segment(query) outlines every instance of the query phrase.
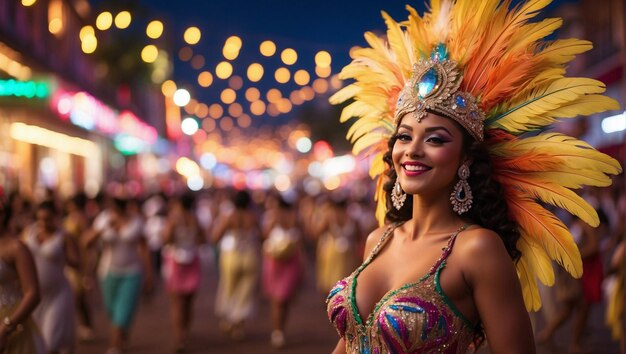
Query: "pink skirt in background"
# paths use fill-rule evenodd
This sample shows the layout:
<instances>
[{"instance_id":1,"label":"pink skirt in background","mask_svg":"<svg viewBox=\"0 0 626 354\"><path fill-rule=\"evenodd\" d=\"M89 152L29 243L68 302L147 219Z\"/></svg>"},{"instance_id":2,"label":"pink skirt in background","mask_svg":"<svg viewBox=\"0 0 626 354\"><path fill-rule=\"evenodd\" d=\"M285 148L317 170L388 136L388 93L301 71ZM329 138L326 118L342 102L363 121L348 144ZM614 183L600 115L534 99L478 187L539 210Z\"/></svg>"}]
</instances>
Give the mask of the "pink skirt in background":
<instances>
[{"instance_id":1,"label":"pink skirt in background","mask_svg":"<svg viewBox=\"0 0 626 354\"><path fill-rule=\"evenodd\" d=\"M176 261L173 257L166 252L163 252L163 273L166 289L170 292L178 294L188 294L196 292L199 287L201 279L201 264L198 255L195 255L191 262L185 264Z\"/></svg>"},{"instance_id":2,"label":"pink skirt in background","mask_svg":"<svg viewBox=\"0 0 626 354\"><path fill-rule=\"evenodd\" d=\"M270 299L284 302L291 299L295 296L303 278L303 270L302 256L300 252L295 252L290 258L278 260L266 255L263 256L263 268L262 279L264 292Z\"/></svg>"}]
</instances>

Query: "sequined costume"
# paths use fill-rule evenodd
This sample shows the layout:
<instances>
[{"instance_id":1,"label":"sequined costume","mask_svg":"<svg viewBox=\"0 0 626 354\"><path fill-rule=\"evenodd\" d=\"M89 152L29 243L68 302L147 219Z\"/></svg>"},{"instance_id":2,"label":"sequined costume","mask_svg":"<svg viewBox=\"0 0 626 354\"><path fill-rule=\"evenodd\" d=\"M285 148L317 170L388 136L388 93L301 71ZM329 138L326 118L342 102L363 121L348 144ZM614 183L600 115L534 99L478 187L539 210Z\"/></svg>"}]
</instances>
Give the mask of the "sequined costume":
<instances>
[{"instance_id":1,"label":"sequined costume","mask_svg":"<svg viewBox=\"0 0 626 354\"><path fill-rule=\"evenodd\" d=\"M18 325L15 331L9 335L3 354L40 354L45 352L44 346L37 329L32 320L28 319L22 324ZM0 261L0 319L9 316L18 307L22 297L18 276L16 271L8 266L1 258Z\"/></svg>"},{"instance_id":2,"label":"sequined costume","mask_svg":"<svg viewBox=\"0 0 626 354\"><path fill-rule=\"evenodd\" d=\"M369 353L373 354L392 353L465 353L473 339L476 326L468 321L458 310L442 290L439 280L441 271L445 268L446 260L452 250L456 237L464 228L460 229L452 235L440 258L436 261L427 274L414 283L406 284L399 288L389 291L376 305L365 321L361 318L356 302L356 291L358 276L376 257L393 235L397 224L387 228L380 240L363 264L348 277L338 282L327 297L327 308L329 320L333 323L340 336L346 341L346 353Z\"/></svg>"}]
</instances>

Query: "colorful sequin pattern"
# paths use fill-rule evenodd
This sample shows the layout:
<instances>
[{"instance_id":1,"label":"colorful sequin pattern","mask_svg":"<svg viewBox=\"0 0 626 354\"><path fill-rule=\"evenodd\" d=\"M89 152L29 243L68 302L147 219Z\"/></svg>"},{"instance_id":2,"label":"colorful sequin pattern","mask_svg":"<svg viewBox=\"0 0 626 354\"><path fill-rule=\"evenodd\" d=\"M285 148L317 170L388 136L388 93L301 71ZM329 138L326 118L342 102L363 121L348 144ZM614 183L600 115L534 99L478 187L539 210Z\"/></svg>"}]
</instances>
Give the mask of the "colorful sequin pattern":
<instances>
[{"instance_id":1,"label":"colorful sequin pattern","mask_svg":"<svg viewBox=\"0 0 626 354\"><path fill-rule=\"evenodd\" d=\"M445 262L452 249L456 237L465 227L454 233L441 256L426 275L417 282L408 284L387 293L376 305L369 317L363 322L358 312L355 294L358 275L377 255L398 225L394 225L389 227L364 263L348 277L338 282L330 292L327 299L327 308L329 319L346 342L346 350L348 354L418 353L466 353L474 335L474 326L465 319L443 292L439 283L439 274L445 266Z\"/></svg>"}]
</instances>

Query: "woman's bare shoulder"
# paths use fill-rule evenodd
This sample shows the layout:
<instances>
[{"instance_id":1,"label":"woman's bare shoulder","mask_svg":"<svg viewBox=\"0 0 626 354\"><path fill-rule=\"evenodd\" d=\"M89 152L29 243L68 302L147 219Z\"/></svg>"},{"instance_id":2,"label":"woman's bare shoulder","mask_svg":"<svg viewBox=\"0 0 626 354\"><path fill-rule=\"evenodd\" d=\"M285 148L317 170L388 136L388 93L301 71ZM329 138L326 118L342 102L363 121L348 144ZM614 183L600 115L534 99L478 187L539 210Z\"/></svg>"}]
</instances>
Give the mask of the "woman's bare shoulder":
<instances>
[{"instance_id":1,"label":"woman's bare shoulder","mask_svg":"<svg viewBox=\"0 0 626 354\"><path fill-rule=\"evenodd\" d=\"M379 227L374 230L367 236L366 243L364 251L364 255L367 256L380 241L383 236L385 232L390 226L388 225L384 225Z\"/></svg>"},{"instance_id":2,"label":"woman's bare shoulder","mask_svg":"<svg viewBox=\"0 0 626 354\"><path fill-rule=\"evenodd\" d=\"M459 234L453 252L460 262L466 276L472 278L490 273L505 271L506 272L513 268L513 262L507 251L504 243L501 237L495 232L491 230L479 227L473 227Z\"/></svg>"}]
</instances>

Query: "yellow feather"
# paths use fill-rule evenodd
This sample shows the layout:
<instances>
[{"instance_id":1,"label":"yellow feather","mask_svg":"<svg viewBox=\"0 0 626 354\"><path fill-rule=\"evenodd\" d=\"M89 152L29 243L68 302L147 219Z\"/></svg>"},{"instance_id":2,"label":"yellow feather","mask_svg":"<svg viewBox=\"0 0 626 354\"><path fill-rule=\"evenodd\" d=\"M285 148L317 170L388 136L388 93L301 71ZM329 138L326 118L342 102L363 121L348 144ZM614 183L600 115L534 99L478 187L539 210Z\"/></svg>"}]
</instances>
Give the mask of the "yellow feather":
<instances>
[{"instance_id":1,"label":"yellow feather","mask_svg":"<svg viewBox=\"0 0 626 354\"><path fill-rule=\"evenodd\" d=\"M544 285L553 286L555 279L555 277L551 261L542 246L532 237L522 232L521 236L518 240L517 247L525 257L528 265L531 270Z\"/></svg>"},{"instance_id":2,"label":"yellow feather","mask_svg":"<svg viewBox=\"0 0 626 354\"><path fill-rule=\"evenodd\" d=\"M400 68L410 69L411 65L411 60L409 56L410 52L408 49L407 43L403 32L398 23L393 20L387 13L383 11L382 15L388 28L387 33L387 40L389 44L390 49L394 54L395 60Z\"/></svg>"},{"instance_id":3,"label":"yellow feather","mask_svg":"<svg viewBox=\"0 0 626 354\"><path fill-rule=\"evenodd\" d=\"M362 151L375 145L379 142L387 139L389 135L382 133L375 131L377 132L371 132L363 136L354 142L353 148L352 150L354 155L359 155Z\"/></svg>"},{"instance_id":4,"label":"yellow feather","mask_svg":"<svg viewBox=\"0 0 626 354\"><path fill-rule=\"evenodd\" d=\"M342 88L336 92L328 99L331 104L339 104L344 102L356 96L360 92L362 91L362 88L355 84L351 84Z\"/></svg>"},{"instance_id":5,"label":"yellow feather","mask_svg":"<svg viewBox=\"0 0 626 354\"><path fill-rule=\"evenodd\" d=\"M377 201L376 212L376 218L379 222L379 226L383 226L385 222L385 217L387 209L386 204L386 200L385 193L383 188L384 181L386 177L381 174L378 178L376 187L375 200Z\"/></svg>"},{"instance_id":6,"label":"yellow feather","mask_svg":"<svg viewBox=\"0 0 626 354\"><path fill-rule=\"evenodd\" d=\"M570 273L574 277L579 278L582 274L582 260L578 249L573 239L566 226L556 217L533 200L523 197L517 196L508 198L508 202L509 210L512 216L518 223L525 234L531 237L544 248L548 255ZM517 194L517 192L512 192L512 194Z\"/></svg>"},{"instance_id":7,"label":"yellow feather","mask_svg":"<svg viewBox=\"0 0 626 354\"><path fill-rule=\"evenodd\" d=\"M599 171L606 174L616 174L621 173L622 169L618 161L607 155L596 150L586 142L558 133L547 133L532 137L510 141L493 147L490 153L500 156L519 156L523 154L527 151L531 151L552 156L565 166L574 169L585 169Z\"/></svg>"},{"instance_id":8,"label":"yellow feather","mask_svg":"<svg viewBox=\"0 0 626 354\"><path fill-rule=\"evenodd\" d=\"M541 178L541 174L532 175L528 174L523 175L504 172L498 175L499 181L503 184L514 186L530 194L533 198L537 198L545 202L563 209L578 217L593 227L599 226L599 219L595 209L581 197L569 189L558 184L547 182Z\"/></svg>"},{"instance_id":9,"label":"yellow feather","mask_svg":"<svg viewBox=\"0 0 626 354\"><path fill-rule=\"evenodd\" d=\"M340 118L340 122L344 122L353 117L375 117L380 116L382 112L378 112L374 111L373 107L364 102L360 101L354 101L345 107L342 112Z\"/></svg>"},{"instance_id":10,"label":"yellow feather","mask_svg":"<svg viewBox=\"0 0 626 354\"><path fill-rule=\"evenodd\" d=\"M511 37L511 42L508 51L513 52L519 51L526 52L528 47L532 45L535 41L540 40L552 34L557 29L561 27L563 22L561 18L549 18L537 23L530 23L525 25L520 28L518 33Z\"/></svg>"},{"instance_id":11,"label":"yellow feather","mask_svg":"<svg viewBox=\"0 0 626 354\"><path fill-rule=\"evenodd\" d=\"M538 311L541 306L541 300L534 275L530 267L527 263L526 256L522 255L516 265L516 269L519 277L522 289L522 293L527 311Z\"/></svg>"},{"instance_id":12,"label":"yellow feather","mask_svg":"<svg viewBox=\"0 0 626 354\"><path fill-rule=\"evenodd\" d=\"M566 166L561 166L560 170L544 171L528 174L534 179L540 179L549 183L560 184L564 187L577 189L585 186L608 187L612 182L610 177L601 172L587 169L583 170L578 170L570 169Z\"/></svg>"},{"instance_id":13,"label":"yellow feather","mask_svg":"<svg viewBox=\"0 0 626 354\"><path fill-rule=\"evenodd\" d=\"M376 154L372 157L372 164L370 168L370 177L374 178L375 177L381 174L385 171L386 167L386 165L384 161L383 160L383 152Z\"/></svg>"},{"instance_id":14,"label":"yellow feather","mask_svg":"<svg viewBox=\"0 0 626 354\"><path fill-rule=\"evenodd\" d=\"M563 78L555 81L544 87L536 89L527 96L509 104L507 112L497 117L487 119L486 123L489 128L501 128L512 133L518 133L530 130L534 130L550 124L558 117L553 116L552 112L575 101L583 95L601 93L606 89L603 83L596 80L584 78ZM600 112L608 109L612 109L613 105L607 106L608 101L603 101L586 108L588 112Z\"/></svg>"},{"instance_id":15,"label":"yellow feather","mask_svg":"<svg viewBox=\"0 0 626 354\"><path fill-rule=\"evenodd\" d=\"M346 138L351 141L355 140L370 132L378 130L385 130L384 125L380 123L380 118L360 118L351 126L347 133Z\"/></svg>"},{"instance_id":16,"label":"yellow feather","mask_svg":"<svg viewBox=\"0 0 626 354\"><path fill-rule=\"evenodd\" d=\"M593 47L591 42L573 38L568 39L562 39L556 40L545 46L537 56L541 60L552 64L561 65L569 62L574 59L576 55L583 53L589 50Z\"/></svg>"}]
</instances>

